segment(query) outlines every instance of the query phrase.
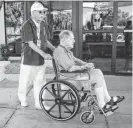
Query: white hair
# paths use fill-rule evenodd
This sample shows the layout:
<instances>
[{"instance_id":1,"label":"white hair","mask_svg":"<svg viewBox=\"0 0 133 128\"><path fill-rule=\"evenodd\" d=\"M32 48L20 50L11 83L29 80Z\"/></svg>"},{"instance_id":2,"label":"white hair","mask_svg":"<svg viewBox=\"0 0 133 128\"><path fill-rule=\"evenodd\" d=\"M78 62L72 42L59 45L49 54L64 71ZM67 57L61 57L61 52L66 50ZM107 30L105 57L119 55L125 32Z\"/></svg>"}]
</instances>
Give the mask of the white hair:
<instances>
[{"instance_id":1,"label":"white hair","mask_svg":"<svg viewBox=\"0 0 133 128\"><path fill-rule=\"evenodd\" d=\"M60 40L60 44L64 45L65 44L67 39L73 35L73 32L69 30L63 30L59 35Z\"/></svg>"}]
</instances>

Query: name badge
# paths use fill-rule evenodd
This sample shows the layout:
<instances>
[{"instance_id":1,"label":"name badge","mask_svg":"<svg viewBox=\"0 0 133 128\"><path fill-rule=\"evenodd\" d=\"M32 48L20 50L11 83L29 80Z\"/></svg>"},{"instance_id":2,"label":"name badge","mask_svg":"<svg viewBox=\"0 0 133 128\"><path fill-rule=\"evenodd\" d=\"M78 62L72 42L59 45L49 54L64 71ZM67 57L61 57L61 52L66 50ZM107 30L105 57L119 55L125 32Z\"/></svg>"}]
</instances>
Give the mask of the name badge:
<instances>
[{"instance_id":1,"label":"name badge","mask_svg":"<svg viewBox=\"0 0 133 128\"><path fill-rule=\"evenodd\" d=\"M41 48L41 40L37 40L37 47L40 48Z\"/></svg>"}]
</instances>

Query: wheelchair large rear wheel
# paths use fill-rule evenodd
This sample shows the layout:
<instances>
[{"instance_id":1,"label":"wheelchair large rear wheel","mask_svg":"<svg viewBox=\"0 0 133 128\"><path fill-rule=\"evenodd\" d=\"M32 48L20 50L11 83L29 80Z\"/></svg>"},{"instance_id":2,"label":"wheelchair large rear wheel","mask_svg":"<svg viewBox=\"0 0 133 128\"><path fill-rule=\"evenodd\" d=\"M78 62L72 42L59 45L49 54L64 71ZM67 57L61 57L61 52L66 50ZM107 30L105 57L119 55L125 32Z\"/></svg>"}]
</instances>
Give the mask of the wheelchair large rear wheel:
<instances>
[{"instance_id":1,"label":"wheelchair large rear wheel","mask_svg":"<svg viewBox=\"0 0 133 128\"><path fill-rule=\"evenodd\" d=\"M74 117L78 112L80 107L80 101L77 89L76 90L75 86L70 83L66 81L58 80L54 80L49 82L44 85L40 92L39 98L40 104L42 108L46 115L48 115L50 118L61 121L65 121L70 119Z\"/></svg>"}]
</instances>

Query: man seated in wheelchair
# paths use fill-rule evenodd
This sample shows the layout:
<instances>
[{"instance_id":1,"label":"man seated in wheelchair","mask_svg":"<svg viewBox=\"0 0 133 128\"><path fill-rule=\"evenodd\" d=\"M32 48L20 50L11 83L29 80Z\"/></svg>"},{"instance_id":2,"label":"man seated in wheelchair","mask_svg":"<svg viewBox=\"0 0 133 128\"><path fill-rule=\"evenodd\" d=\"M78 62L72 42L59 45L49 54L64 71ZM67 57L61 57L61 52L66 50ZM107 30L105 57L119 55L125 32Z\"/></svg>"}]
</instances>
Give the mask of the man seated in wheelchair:
<instances>
[{"instance_id":1,"label":"man seated in wheelchair","mask_svg":"<svg viewBox=\"0 0 133 128\"><path fill-rule=\"evenodd\" d=\"M103 73L102 72L100 69L95 69L94 64L92 63L87 63L75 57L74 56L72 52L70 51L74 46L75 41L74 36L72 31L67 30L63 30L60 34L59 36L60 40L60 44L54 51L53 55L55 60L58 65L60 71L63 70L71 72L74 71L78 70L82 70L87 69L87 70L90 75L90 81L91 85L94 85L94 89L97 99L99 107L108 115L108 113L113 113L118 107L117 103L121 102L124 98L124 96L110 96L107 89L106 84ZM82 76L78 76L77 76L79 80L79 77L82 79ZM84 73L83 75L85 75ZM89 84L88 85L89 87Z\"/></svg>"}]
</instances>

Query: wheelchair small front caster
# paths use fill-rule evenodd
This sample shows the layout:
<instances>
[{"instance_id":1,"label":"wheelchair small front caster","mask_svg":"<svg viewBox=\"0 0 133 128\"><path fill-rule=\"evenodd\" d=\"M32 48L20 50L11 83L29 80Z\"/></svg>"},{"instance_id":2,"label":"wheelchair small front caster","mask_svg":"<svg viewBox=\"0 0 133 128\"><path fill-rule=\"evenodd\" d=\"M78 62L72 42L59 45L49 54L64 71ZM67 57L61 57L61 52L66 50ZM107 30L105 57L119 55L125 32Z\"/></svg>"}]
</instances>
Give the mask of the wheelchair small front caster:
<instances>
[{"instance_id":1,"label":"wheelchair small front caster","mask_svg":"<svg viewBox=\"0 0 133 128\"><path fill-rule=\"evenodd\" d=\"M93 123L95 119L95 115L94 115L93 111L86 111L82 113L80 117L81 122L85 124L89 124Z\"/></svg>"}]
</instances>

